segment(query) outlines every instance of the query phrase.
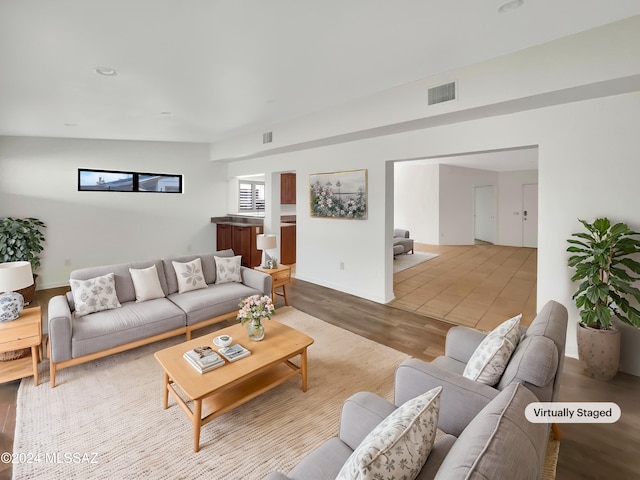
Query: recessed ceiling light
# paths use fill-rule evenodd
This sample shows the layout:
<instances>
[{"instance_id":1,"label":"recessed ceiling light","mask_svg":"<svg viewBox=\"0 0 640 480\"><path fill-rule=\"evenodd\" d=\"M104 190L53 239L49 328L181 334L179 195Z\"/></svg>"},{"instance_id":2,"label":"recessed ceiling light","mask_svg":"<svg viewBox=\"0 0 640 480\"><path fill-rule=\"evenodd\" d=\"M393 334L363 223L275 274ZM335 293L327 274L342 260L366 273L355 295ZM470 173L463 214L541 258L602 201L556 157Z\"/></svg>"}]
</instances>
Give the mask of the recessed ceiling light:
<instances>
[{"instance_id":1,"label":"recessed ceiling light","mask_svg":"<svg viewBox=\"0 0 640 480\"><path fill-rule=\"evenodd\" d=\"M68 127L75 127L79 125L76 123L65 123L64 125Z\"/></svg>"},{"instance_id":2,"label":"recessed ceiling light","mask_svg":"<svg viewBox=\"0 0 640 480\"><path fill-rule=\"evenodd\" d=\"M173 115L173 112L167 111L164 111L160 112L160 115L167 116L169 116Z\"/></svg>"},{"instance_id":3,"label":"recessed ceiling light","mask_svg":"<svg viewBox=\"0 0 640 480\"><path fill-rule=\"evenodd\" d=\"M523 5L524 1L525 0L512 0L508 2L499 7L498 12L501 13L506 13L513 10L517 9Z\"/></svg>"},{"instance_id":4,"label":"recessed ceiling light","mask_svg":"<svg viewBox=\"0 0 640 480\"><path fill-rule=\"evenodd\" d=\"M97 74L105 76L116 76L118 72L114 69L110 67L96 67L94 70Z\"/></svg>"}]
</instances>

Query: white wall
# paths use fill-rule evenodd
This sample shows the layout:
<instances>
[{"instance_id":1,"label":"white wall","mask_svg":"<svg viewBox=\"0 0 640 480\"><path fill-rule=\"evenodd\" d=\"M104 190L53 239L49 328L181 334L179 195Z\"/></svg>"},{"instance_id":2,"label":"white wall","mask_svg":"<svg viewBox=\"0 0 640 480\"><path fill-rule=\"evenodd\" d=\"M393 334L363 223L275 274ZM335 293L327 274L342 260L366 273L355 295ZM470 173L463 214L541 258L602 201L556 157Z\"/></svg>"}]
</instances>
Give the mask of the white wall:
<instances>
[{"instance_id":1,"label":"white wall","mask_svg":"<svg viewBox=\"0 0 640 480\"><path fill-rule=\"evenodd\" d=\"M438 244L449 245L474 245L474 212L474 187L493 185L497 187L498 181L498 176L497 172L478 169L460 167L449 165L441 165L440 172L439 203L440 229L440 236Z\"/></svg>"},{"instance_id":2,"label":"white wall","mask_svg":"<svg viewBox=\"0 0 640 480\"><path fill-rule=\"evenodd\" d=\"M435 245L439 244L439 165L428 165L419 162L396 162L394 166L394 173L395 177L394 184L394 227L409 230L412 237L416 242Z\"/></svg>"},{"instance_id":3,"label":"white wall","mask_svg":"<svg viewBox=\"0 0 640 480\"><path fill-rule=\"evenodd\" d=\"M208 162L209 146L203 144L59 139L24 137L0 137L0 216L38 217L48 225L38 288L48 288L67 284L70 271L76 268L194 252L215 250L215 225L210 223L210 217L226 214L226 165ZM177 174L183 174L184 194L92 192L77 192L77 168L105 169Z\"/></svg>"}]
</instances>

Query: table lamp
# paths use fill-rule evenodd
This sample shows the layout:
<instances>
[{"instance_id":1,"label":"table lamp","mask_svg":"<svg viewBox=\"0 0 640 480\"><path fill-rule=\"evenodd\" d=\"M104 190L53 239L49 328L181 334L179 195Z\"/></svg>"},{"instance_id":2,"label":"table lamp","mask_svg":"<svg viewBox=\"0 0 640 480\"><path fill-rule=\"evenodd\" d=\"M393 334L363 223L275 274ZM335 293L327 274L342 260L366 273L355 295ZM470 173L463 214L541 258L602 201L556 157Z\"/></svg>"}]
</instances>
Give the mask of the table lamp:
<instances>
[{"instance_id":1,"label":"table lamp","mask_svg":"<svg viewBox=\"0 0 640 480\"><path fill-rule=\"evenodd\" d=\"M20 317L24 304L24 297L15 291L28 287L34 283L32 271L30 262L24 261L18 261L16 262L9 262L0 264L0 292L5 292L0 295L0 322L11 321Z\"/></svg>"},{"instance_id":2,"label":"table lamp","mask_svg":"<svg viewBox=\"0 0 640 480\"><path fill-rule=\"evenodd\" d=\"M265 250L277 248L276 236L271 234L258 234L256 248L263 251L263 258L261 268L270 268L268 265L268 261L272 259Z\"/></svg>"}]
</instances>

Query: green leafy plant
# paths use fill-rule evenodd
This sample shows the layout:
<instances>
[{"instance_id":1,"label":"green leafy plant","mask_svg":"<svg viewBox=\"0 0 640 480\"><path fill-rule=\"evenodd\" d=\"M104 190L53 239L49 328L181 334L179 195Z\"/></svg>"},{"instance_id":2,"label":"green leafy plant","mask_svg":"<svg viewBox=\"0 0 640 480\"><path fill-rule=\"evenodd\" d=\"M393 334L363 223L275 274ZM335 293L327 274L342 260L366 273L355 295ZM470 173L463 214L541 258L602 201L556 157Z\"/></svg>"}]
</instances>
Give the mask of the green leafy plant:
<instances>
[{"instance_id":1,"label":"green leafy plant","mask_svg":"<svg viewBox=\"0 0 640 480\"><path fill-rule=\"evenodd\" d=\"M43 222L35 218L29 218L19 219L9 217L0 219L0 263L19 261L29 261L32 266L32 271L35 273L40 266L40 254L43 249L42 245L45 240L43 230L47 227Z\"/></svg>"},{"instance_id":2,"label":"green leafy plant","mask_svg":"<svg viewBox=\"0 0 640 480\"><path fill-rule=\"evenodd\" d=\"M581 323L592 328L609 329L611 316L616 315L621 321L640 328L640 311L630 304L630 296L640 303L640 290L632 285L636 280L640 280L640 262L629 257L640 252L640 233L633 231L624 223L611 224L608 218L598 218L592 224L580 219L587 231L572 234L572 238L567 241L572 245L566 250L574 254L568 259L568 265L575 268L575 273L570 280L582 282L572 297L580 313Z\"/></svg>"}]
</instances>

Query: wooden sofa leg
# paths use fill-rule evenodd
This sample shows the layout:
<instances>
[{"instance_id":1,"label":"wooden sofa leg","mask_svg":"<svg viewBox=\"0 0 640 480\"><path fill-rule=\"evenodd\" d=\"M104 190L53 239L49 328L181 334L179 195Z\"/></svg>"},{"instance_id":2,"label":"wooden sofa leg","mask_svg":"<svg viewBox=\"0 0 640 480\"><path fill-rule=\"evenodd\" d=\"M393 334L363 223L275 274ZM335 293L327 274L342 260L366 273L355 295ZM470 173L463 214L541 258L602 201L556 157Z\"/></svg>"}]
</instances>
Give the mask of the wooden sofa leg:
<instances>
[{"instance_id":1,"label":"wooden sofa leg","mask_svg":"<svg viewBox=\"0 0 640 480\"><path fill-rule=\"evenodd\" d=\"M559 427L557 423L552 423L551 427L552 429L553 435L556 440L560 441L561 437Z\"/></svg>"},{"instance_id":2,"label":"wooden sofa leg","mask_svg":"<svg viewBox=\"0 0 640 480\"><path fill-rule=\"evenodd\" d=\"M191 339L191 329L187 328L185 333L186 337L186 341L190 341Z\"/></svg>"},{"instance_id":3,"label":"wooden sofa leg","mask_svg":"<svg viewBox=\"0 0 640 480\"><path fill-rule=\"evenodd\" d=\"M56 386L56 366L54 362L50 359L50 387L53 388Z\"/></svg>"}]
</instances>

